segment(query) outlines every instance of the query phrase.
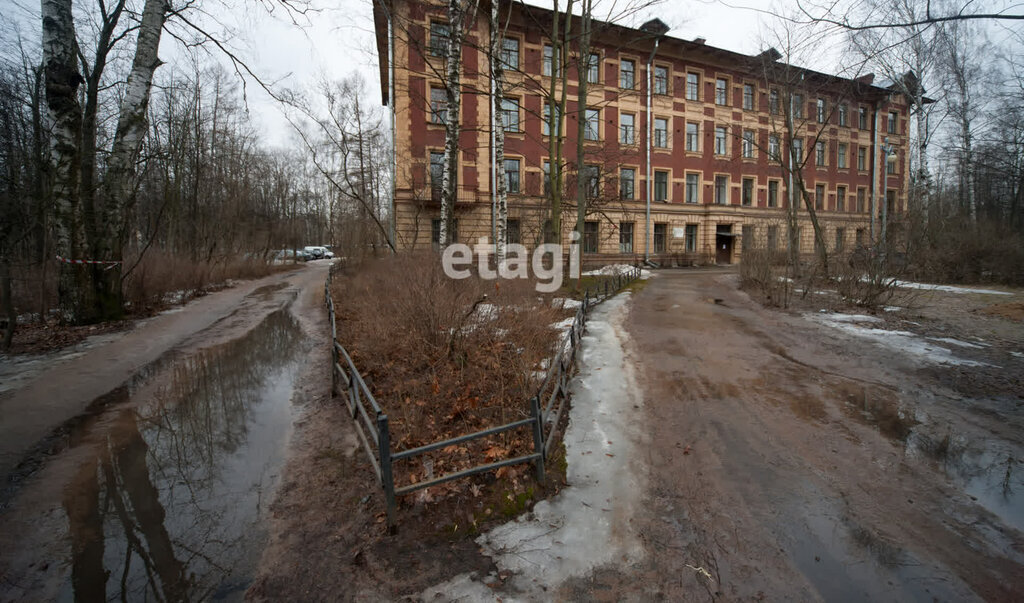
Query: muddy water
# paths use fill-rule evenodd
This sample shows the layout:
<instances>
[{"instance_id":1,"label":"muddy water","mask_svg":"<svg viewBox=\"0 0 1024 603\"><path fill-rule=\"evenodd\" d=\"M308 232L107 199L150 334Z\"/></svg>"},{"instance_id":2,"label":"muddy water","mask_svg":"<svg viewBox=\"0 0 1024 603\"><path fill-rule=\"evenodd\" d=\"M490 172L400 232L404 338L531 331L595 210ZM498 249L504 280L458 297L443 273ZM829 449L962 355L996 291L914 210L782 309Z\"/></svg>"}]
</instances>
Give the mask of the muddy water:
<instances>
[{"instance_id":1,"label":"muddy water","mask_svg":"<svg viewBox=\"0 0 1024 603\"><path fill-rule=\"evenodd\" d=\"M242 337L166 363L150 376L115 390L104 404L106 412L76 427L70 437L71 446L56 463L67 470L47 472L65 479L57 496L60 508L46 514L50 521L63 516L62 533L35 532L37 538L53 538L49 543L24 543L65 557L26 563L32 569L56 575L46 579L58 600L150 599L154 600L240 599L250 581L266 536L261 525L276 485L292 423L290 399L298 367L301 328L286 309L278 309ZM12 573L24 591L39 593L31 578Z\"/></svg>"}]
</instances>

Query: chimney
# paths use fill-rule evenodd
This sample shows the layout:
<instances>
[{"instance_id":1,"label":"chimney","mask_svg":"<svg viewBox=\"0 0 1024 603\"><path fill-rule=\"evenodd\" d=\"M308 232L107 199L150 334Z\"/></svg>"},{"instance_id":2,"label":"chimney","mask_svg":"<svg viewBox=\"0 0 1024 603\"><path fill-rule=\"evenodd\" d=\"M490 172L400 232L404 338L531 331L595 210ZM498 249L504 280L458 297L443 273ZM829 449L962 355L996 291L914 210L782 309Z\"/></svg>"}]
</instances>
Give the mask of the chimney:
<instances>
[{"instance_id":1,"label":"chimney","mask_svg":"<svg viewBox=\"0 0 1024 603\"><path fill-rule=\"evenodd\" d=\"M855 79L856 82L861 83L866 85L870 85L873 83L875 76L873 73L869 73Z\"/></svg>"},{"instance_id":2,"label":"chimney","mask_svg":"<svg viewBox=\"0 0 1024 603\"><path fill-rule=\"evenodd\" d=\"M703 45L707 42L705 37L698 37L693 40L693 42L697 44Z\"/></svg>"}]
</instances>

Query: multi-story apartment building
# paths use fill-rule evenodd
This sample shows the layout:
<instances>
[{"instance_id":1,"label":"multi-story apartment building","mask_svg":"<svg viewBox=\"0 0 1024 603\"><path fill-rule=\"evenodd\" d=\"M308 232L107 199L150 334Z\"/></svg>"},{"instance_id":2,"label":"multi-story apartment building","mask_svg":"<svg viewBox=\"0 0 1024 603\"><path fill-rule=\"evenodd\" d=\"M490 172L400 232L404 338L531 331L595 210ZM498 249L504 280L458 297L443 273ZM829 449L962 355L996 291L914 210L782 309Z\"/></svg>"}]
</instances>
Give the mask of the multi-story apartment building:
<instances>
[{"instance_id":1,"label":"multi-story apartment building","mask_svg":"<svg viewBox=\"0 0 1024 603\"><path fill-rule=\"evenodd\" d=\"M812 253L815 239L800 192L811 198L828 246L840 250L868 240L882 215L900 212L906 205L908 105L905 98L887 87L873 85L871 75L851 80L785 64L773 48L753 57L669 35L659 20L636 29L605 23L595 24L589 61L568 60L563 156L567 174L561 238L576 226L576 175L586 178L588 209L582 244L584 254L672 257L731 263L750 245L781 249L787 245L787 209L796 199L801 252ZM492 122L505 129L504 164L508 186L508 240L531 246L542 241L551 217L547 174L550 169L549 94L560 65L549 36L552 11L503 1L505 88L500 115L491 111L486 0L468 27L462 57L462 103L457 195L454 205L455 240L472 243L493 233ZM445 143L444 48L447 39L446 2L419 0L375 0L375 13L383 101L393 109L395 145L395 236L399 249L427 248L438 241L441 207L438 187ZM577 119L585 119L583 170L577 169ZM580 71L589 84L583 112L577 100Z\"/></svg>"}]
</instances>

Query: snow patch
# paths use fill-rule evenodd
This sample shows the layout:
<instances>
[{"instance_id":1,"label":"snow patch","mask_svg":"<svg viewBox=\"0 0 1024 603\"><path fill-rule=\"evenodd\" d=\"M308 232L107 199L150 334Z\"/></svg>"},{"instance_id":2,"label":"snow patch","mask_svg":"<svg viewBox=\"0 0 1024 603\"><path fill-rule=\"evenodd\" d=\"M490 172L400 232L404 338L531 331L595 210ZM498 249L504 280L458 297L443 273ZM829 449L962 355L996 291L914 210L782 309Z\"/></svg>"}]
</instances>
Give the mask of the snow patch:
<instances>
[{"instance_id":1,"label":"snow patch","mask_svg":"<svg viewBox=\"0 0 1024 603\"><path fill-rule=\"evenodd\" d=\"M956 286L928 284L897 280L893 283L896 287L911 289L916 289L957 293L973 293L995 295L1014 295L1011 293L997 290L960 287Z\"/></svg>"},{"instance_id":2,"label":"snow patch","mask_svg":"<svg viewBox=\"0 0 1024 603\"><path fill-rule=\"evenodd\" d=\"M828 315L814 314L806 314L807 317L818 322L857 337L869 340L878 345L913 356L924 362L936 364L970 366L991 366L986 363L960 358L954 355L950 349L932 344L925 339L911 332L859 326L848 321L830 319Z\"/></svg>"},{"instance_id":3,"label":"snow patch","mask_svg":"<svg viewBox=\"0 0 1024 603\"><path fill-rule=\"evenodd\" d=\"M599 269L583 272L580 276L607 276L626 275L636 267L626 264L613 264L604 266ZM646 269L641 269L639 278L646 279L651 276L651 272Z\"/></svg>"},{"instance_id":4,"label":"snow patch","mask_svg":"<svg viewBox=\"0 0 1024 603\"><path fill-rule=\"evenodd\" d=\"M568 309L576 309L582 305L582 301L570 298L559 298L561 297L552 299L552 307L558 307Z\"/></svg>"},{"instance_id":5,"label":"snow patch","mask_svg":"<svg viewBox=\"0 0 1024 603\"><path fill-rule=\"evenodd\" d=\"M568 331L569 328L571 328L575 320L575 316L570 316L556 323L551 324L550 327L559 331Z\"/></svg>"},{"instance_id":6,"label":"snow patch","mask_svg":"<svg viewBox=\"0 0 1024 603\"><path fill-rule=\"evenodd\" d=\"M622 333L627 296L615 296L593 312L584 338L579 373L572 383L573 406L564 439L568 461L567 474L569 485L554 498L537 503L532 512L491 530L476 540L486 554L492 557L499 570L513 572L509 582L514 598L502 594L502 600L548 600L554 588L571 577L585 575L597 567L618 560L633 564L643 556L643 546L630 523L641 502L645 479L633 464L636 446L641 436L635 423L636 407L641 403L634 366L626 358ZM499 597L475 576L465 574L422 592L423 601L496 601Z\"/></svg>"},{"instance_id":7,"label":"snow patch","mask_svg":"<svg viewBox=\"0 0 1024 603\"><path fill-rule=\"evenodd\" d=\"M983 349L985 346L980 345L972 343L964 342L953 338L941 337L929 337L930 340L939 342L946 343L957 346L967 348L979 349Z\"/></svg>"},{"instance_id":8,"label":"snow patch","mask_svg":"<svg viewBox=\"0 0 1024 603\"><path fill-rule=\"evenodd\" d=\"M877 317L867 315L855 314L847 314L828 312L821 310L817 316L822 320L841 323L877 323L884 321Z\"/></svg>"},{"instance_id":9,"label":"snow patch","mask_svg":"<svg viewBox=\"0 0 1024 603\"><path fill-rule=\"evenodd\" d=\"M886 306L882 309L886 312L897 312L903 310L903 308L898 306Z\"/></svg>"}]
</instances>

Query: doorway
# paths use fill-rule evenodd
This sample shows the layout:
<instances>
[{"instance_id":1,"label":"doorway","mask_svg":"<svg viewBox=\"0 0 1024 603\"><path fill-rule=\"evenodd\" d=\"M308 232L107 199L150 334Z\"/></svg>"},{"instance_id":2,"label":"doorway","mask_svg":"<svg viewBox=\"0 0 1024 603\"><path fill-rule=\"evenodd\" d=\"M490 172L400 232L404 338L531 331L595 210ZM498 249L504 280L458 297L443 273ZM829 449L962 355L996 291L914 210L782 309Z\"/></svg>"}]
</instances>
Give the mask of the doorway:
<instances>
[{"instance_id":1,"label":"doorway","mask_svg":"<svg viewBox=\"0 0 1024 603\"><path fill-rule=\"evenodd\" d=\"M732 262L734 240L735 236L732 232L732 224L716 224L716 264L731 264Z\"/></svg>"}]
</instances>

